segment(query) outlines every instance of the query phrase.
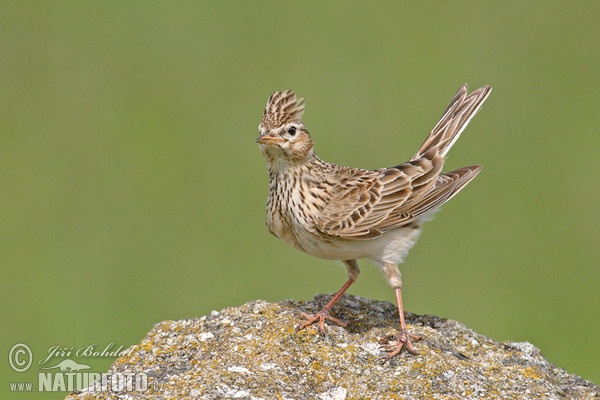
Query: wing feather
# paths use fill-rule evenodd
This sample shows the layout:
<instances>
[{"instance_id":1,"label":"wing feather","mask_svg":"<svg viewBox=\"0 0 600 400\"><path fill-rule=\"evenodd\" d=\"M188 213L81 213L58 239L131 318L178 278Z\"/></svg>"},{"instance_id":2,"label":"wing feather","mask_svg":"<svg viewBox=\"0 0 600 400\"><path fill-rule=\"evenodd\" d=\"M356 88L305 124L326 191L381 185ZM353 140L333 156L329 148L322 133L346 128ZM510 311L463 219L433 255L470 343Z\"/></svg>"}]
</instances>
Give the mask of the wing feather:
<instances>
[{"instance_id":1,"label":"wing feather","mask_svg":"<svg viewBox=\"0 0 600 400\"><path fill-rule=\"evenodd\" d=\"M317 230L326 235L350 239L370 239L380 236L387 231L399 228L434 211L453 196L478 174L481 168L477 166L461 168L454 171L437 175L433 181L425 186L430 189L418 196L418 191L412 190L412 182L430 173L430 170L423 170L422 174L416 174L411 177L403 172L403 165L393 168L376 171L357 170L365 174L360 178L348 179L345 184L351 186L353 182L362 181L363 185L353 187L352 189L336 187L337 193L325 207L316 223ZM412 164L408 164L409 173L415 171ZM390 180L390 175L395 175L395 179Z\"/></svg>"}]
</instances>

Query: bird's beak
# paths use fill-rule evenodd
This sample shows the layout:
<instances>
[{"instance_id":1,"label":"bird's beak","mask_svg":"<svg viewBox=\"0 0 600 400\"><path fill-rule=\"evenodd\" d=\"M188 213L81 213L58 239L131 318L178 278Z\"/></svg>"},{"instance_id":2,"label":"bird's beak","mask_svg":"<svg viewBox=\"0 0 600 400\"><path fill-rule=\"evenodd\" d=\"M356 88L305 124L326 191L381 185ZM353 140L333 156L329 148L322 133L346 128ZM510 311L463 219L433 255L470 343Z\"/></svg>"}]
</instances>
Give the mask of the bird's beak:
<instances>
[{"instance_id":1,"label":"bird's beak","mask_svg":"<svg viewBox=\"0 0 600 400\"><path fill-rule=\"evenodd\" d=\"M257 144L258 143L268 145L274 145L281 144L284 140L280 137L274 134L269 132L266 132L262 134L256 139Z\"/></svg>"}]
</instances>

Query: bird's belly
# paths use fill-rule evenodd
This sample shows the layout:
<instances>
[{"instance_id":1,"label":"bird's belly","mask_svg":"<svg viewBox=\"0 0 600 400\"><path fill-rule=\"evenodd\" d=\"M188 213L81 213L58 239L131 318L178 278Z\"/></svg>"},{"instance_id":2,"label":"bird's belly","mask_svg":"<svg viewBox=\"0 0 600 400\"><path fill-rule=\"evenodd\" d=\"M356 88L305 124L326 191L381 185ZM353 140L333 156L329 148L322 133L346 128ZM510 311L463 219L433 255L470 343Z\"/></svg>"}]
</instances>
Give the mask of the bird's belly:
<instances>
[{"instance_id":1,"label":"bird's belly","mask_svg":"<svg viewBox=\"0 0 600 400\"><path fill-rule=\"evenodd\" d=\"M384 235L373 239L355 240L342 239L334 237L323 238L312 234L301 234L296 236L298 247L302 250L309 254L319 258L341 260L347 260L367 258L379 263L383 262L397 264L401 263L418 238L421 229L410 228L406 227L386 232Z\"/></svg>"},{"instance_id":2,"label":"bird's belly","mask_svg":"<svg viewBox=\"0 0 600 400\"><path fill-rule=\"evenodd\" d=\"M328 238L324 239L319 237L304 237L298 241L301 249L305 252L311 255L319 258L337 260L348 260L364 258L366 257L365 249L359 242L342 240L335 238Z\"/></svg>"}]
</instances>

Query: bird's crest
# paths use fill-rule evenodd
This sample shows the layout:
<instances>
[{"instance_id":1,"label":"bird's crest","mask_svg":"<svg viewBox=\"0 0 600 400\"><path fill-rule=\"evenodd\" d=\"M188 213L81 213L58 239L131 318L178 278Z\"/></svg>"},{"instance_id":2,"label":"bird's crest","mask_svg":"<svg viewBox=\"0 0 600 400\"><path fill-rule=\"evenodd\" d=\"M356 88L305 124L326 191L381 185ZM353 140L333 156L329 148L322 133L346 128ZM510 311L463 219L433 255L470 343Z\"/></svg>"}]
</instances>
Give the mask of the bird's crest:
<instances>
[{"instance_id":1,"label":"bird's crest","mask_svg":"<svg viewBox=\"0 0 600 400\"><path fill-rule=\"evenodd\" d=\"M301 118L305 108L304 98L297 99L296 95L291 89L279 92L273 92L269 98L264 111L261 125L265 128L270 130L292 122L300 123L302 122Z\"/></svg>"}]
</instances>

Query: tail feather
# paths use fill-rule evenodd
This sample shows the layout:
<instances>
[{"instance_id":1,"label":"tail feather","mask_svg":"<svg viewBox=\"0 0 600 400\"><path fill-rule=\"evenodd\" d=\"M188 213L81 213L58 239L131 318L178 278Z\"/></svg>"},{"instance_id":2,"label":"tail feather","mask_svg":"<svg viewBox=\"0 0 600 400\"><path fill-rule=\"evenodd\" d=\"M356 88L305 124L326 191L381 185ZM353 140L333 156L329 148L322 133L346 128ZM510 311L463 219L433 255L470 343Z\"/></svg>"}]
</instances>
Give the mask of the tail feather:
<instances>
[{"instance_id":1,"label":"tail feather","mask_svg":"<svg viewBox=\"0 0 600 400\"><path fill-rule=\"evenodd\" d=\"M470 121L475 115L491 92L492 88L486 85L467 95L468 91L468 87L465 83L457 92L439 121L411 160L415 160L420 158L429 150L436 147L438 155L445 156L464 130Z\"/></svg>"}]
</instances>

